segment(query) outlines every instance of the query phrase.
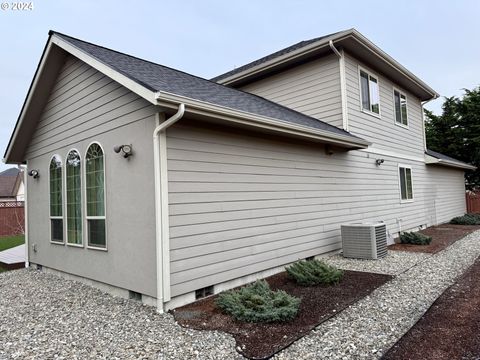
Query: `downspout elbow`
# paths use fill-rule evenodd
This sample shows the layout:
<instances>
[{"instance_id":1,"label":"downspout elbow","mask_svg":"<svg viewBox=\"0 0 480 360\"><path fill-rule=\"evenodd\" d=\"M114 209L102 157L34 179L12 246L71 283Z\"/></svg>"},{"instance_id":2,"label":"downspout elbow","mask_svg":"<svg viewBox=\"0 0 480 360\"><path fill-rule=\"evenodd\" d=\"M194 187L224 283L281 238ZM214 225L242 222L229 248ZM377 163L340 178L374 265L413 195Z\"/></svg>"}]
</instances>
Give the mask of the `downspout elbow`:
<instances>
[{"instance_id":1,"label":"downspout elbow","mask_svg":"<svg viewBox=\"0 0 480 360\"><path fill-rule=\"evenodd\" d=\"M182 118L185 112L185 104L181 103L178 108L177 112L171 117L160 124L154 129L153 136L155 138L157 138L159 133L165 130L172 125Z\"/></svg>"},{"instance_id":2,"label":"downspout elbow","mask_svg":"<svg viewBox=\"0 0 480 360\"><path fill-rule=\"evenodd\" d=\"M332 40L330 40L329 43L329 45L332 51L340 58L342 58L342 55L334 45Z\"/></svg>"}]
</instances>

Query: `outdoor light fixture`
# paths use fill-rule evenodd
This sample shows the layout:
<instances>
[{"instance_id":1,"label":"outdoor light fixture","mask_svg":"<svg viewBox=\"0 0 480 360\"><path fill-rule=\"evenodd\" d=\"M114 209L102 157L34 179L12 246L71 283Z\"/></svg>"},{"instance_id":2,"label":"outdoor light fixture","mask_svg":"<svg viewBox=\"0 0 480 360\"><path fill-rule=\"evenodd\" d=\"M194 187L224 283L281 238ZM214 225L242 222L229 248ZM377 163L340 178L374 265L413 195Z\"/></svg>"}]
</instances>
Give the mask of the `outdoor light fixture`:
<instances>
[{"instance_id":1,"label":"outdoor light fixture","mask_svg":"<svg viewBox=\"0 0 480 360\"><path fill-rule=\"evenodd\" d=\"M28 174L28 175L33 177L35 179L39 178L40 174L39 176L39 171L35 169L33 169L29 171Z\"/></svg>"},{"instance_id":2,"label":"outdoor light fixture","mask_svg":"<svg viewBox=\"0 0 480 360\"><path fill-rule=\"evenodd\" d=\"M119 145L114 147L114 149L113 149L115 153L118 153L122 152L124 158L127 158L132 155L132 145L128 145L126 144L124 145Z\"/></svg>"},{"instance_id":3,"label":"outdoor light fixture","mask_svg":"<svg viewBox=\"0 0 480 360\"><path fill-rule=\"evenodd\" d=\"M384 159L376 159L376 161L375 161L377 166L379 166L384 163Z\"/></svg>"}]
</instances>

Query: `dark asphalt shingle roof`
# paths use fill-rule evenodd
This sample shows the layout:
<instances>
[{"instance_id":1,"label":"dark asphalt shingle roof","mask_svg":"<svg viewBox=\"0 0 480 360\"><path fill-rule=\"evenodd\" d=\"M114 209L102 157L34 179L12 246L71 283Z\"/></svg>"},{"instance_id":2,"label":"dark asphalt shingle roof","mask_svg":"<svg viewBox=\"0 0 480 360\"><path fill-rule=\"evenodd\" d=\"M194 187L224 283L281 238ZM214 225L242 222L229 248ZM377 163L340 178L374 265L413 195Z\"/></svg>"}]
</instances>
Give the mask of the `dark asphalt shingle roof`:
<instances>
[{"instance_id":1,"label":"dark asphalt shingle roof","mask_svg":"<svg viewBox=\"0 0 480 360\"><path fill-rule=\"evenodd\" d=\"M17 184L17 179L19 175L20 170L17 168L10 168L0 173L0 198L8 198L16 196Z\"/></svg>"},{"instance_id":2,"label":"dark asphalt shingle roof","mask_svg":"<svg viewBox=\"0 0 480 360\"><path fill-rule=\"evenodd\" d=\"M225 73L217 76L211 79L213 81L218 81L224 79L233 75L244 71L255 66L266 62L273 59L301 48L321 40L339 33L337 32L326 35L308 40L302 41L290 46L273 53L261 58L239 67Z\"/></svg>"},{"instance_id":3,"label":"dark asphalt shingle roof","mask_svg":"<svg viewBox=\"0 0 480 360\"><path fill-rule=\"evenodd\" d=\"M441 160L445 160L455 162L457 163L467 165L471 165L464 162L448 156L438 152L428 149L424 152L428 155L436 158Z\"/></svg>"},{"instance_id":4,"label":"dark asphalt shingle roof","mask_svg":"<svg viewBox=\"0 0 480 360\"><path fill-rule=\"evenodd\" d=\"M273 118L288 123L326 131L336 134L349 136L354 140L360 139L346 131L273 102L261 97L225 86L216 83L187 73L109 49L58 33L52 32L75 47L79 49L113 69L148 89L152 91L163 91L216 105L257 115Z\"/></svg>"}]
</instances>

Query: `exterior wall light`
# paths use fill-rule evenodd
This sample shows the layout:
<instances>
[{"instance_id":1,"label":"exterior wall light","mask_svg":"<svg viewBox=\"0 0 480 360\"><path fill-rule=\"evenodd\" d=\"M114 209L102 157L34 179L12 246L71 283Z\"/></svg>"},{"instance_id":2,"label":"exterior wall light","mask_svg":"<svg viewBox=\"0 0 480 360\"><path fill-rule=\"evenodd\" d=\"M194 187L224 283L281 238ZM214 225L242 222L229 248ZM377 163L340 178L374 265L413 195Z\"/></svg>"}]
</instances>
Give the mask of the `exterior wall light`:
<instances>
[{"instance_id":1,"label":"exterior wall light","mask_svg":"<svg viewBox=\"0 0 480 360\"><path fill-rule=\"evenodd\" d=\"M33 177L33 179L35 179L39 178L40 174L39 176L39 171L35 169L33 169L29 171L28 174L28 175Z\"/></svg>"},{"instance_id":2,"label":"exterior wall light","mask_svg":"<svg viewBox=\"0 0 480 360\"><path fill-rule=\"evenodd\" d=\"M115 153L119 153L122 152L124 158L128 158L129 156L133 155L132 146L133 145L129 145L125 144L126 145L119 145L114 147L113 149Z\"/></svg>"},{"instance_id":3,"label":"exterior wall light","mask_svg":"<svg viewBox=\"0 0 480 360\"><path fill-rule=\"evenodd\" d=\"M375 163L376 163L377 166L379 166L384 163L385 160L383 159L376 159Z\"/></svg>"}]
</instances>

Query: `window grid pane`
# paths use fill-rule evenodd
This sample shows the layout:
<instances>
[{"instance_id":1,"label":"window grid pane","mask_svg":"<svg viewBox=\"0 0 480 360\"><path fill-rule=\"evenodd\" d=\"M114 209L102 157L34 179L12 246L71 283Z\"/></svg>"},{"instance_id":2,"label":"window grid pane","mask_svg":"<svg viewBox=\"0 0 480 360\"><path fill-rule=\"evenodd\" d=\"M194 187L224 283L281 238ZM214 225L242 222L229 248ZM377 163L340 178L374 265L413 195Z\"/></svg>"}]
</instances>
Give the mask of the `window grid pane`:
<instances>
[{"instance_id":1,"label":"window grid pane","mask_svg":"<svg viewBox=\"0 0 480 360\"><path fill-rule=\"evenodd\" d=\"M400 100L401 106L400 104L401 110L401 118L402 124L407 125L408 125L407 114L407 108L406 97L403 95L400 96Z\"/></svg>"},{"instance_id":2,"label":"window grid pane","mask_svg":"<svg viewBox=\"0 0 480 360\"><path fill-rule=\"evenodd\" d=\"M105 189L104 158L103 152L100 146L94 143L89 148L87 151L86 160L86 178L87 210L87 217L105 217L105 212L104 193ZM101 247L106 247L106 242L105 219L87 219L88 229L88 244L92 246Z\"/></svg>"},{"instance_id":3,"label":"window grid pane","mask_svg":"<svg viewBox=\"0 0 480 360\"><path fill-rule=\"evenodd\" d=\"M370 91L371 111L375 113L379 114L379 91L378 82L374 77L370 76L369 79L370 79L369 84Z\"/></svg>"},{"instance_id":4,"label":"window grid pane","mask_svg":"<svg viewBox=\"0 0 480 360\"><path fill-rule=\"evenodd\" d=\"M367 110L371 110L370 101L370 94L369 85L368 74L360 70L361 88L362 108Z\"/></svg>"},{"instance_id":5,"label":"window grid pane","mask_svg":"<svg viewBox=\"0 0 480 360\"><path fill-rule=\"evenodd\" d=\"M50 174L50 216L62 216L62 164L60 159L56 154L51 161L49 170Z\"/></svg>"},{"instance_id":6,"label":"window grid pane","mask_svg":"<svg viewBox=\"0 0 480 360\"><path fill-rule=\"evenodd\" d=\"M81 202L81 163L79 154L75 151L71 151L67 156L66 167L66 180L67 202L67 242L74 244L82 244L82 225Z\"/></svg>"},{"instance_id":7,"label":"window grid pane","mask_svg":"<svg viewBox=\"0 0 480 360\"><path fill-rule=\"evenodd\" d=\"M413 199L413 189L412 184L411 169L407 168L406 169L406 193L407 199Z\"/></svg>"},{"instance_id":8,"label":"window grid pane","mask_svg":"<svg viewBox=\"0 0 480 360\"><path fill-rule=\"evenodd\" d=\"M399 169L400 184L401 192L401 198L402 200L406 200L407 198L405 178L405 168L401 167Z\"/></svg>"},{"instance_id":9,"label":"window grid pane","mask_svg":"<svg viewBox=\"0 0 480 360\"><path fill-rule=\"evenodd\" d=\"M401 105L400 102L400 94L398 91L394 91L394 95L395 111L395 121L398 123L402 123Z\"/></svg>"},{"instance_id":10,"label":"window grid pane","mask_svg":"<svg viewBox=\"0 0 480 360\"><path fill-rule=\"evenodd\" d=\"M63 220L61 219L51 219L51 241L54 242L63 242Z\"/></svg>"}]
</instances>

